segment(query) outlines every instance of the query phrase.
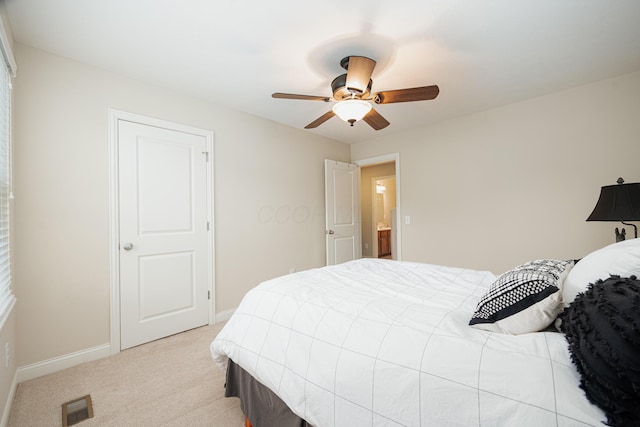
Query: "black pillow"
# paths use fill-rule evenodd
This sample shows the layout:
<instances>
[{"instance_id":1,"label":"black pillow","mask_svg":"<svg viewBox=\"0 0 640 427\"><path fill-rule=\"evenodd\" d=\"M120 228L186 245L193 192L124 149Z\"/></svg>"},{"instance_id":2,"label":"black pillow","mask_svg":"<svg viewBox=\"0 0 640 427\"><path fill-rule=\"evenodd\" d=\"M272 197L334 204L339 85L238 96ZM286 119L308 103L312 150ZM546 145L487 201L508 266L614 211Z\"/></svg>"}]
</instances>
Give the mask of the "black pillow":
<instances>
[{"instance_id":1,"label":"black pillow","mask_svg":"<svg viewBox=\"0 0 640 427\"><path fill-rule=\"evenodd\" d=\"M591 284L584 293L579 294L573 302L559 316L561 323L560 328L566 335L572 360L581 376L581 387L590 401L602 409L607 415L608 424L612 426L640 425L640 281L634 276L627 278L612 275L610 278Z\"/></svg>"}]
</instances>

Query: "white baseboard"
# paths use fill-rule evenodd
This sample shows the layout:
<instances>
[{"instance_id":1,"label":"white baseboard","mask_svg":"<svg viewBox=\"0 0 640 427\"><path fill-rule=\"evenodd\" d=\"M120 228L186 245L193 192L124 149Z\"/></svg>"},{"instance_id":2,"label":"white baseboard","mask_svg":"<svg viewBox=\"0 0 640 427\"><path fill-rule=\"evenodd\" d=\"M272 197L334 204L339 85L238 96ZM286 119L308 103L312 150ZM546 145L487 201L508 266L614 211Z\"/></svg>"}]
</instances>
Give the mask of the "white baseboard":
<instances>
[{"instance_id":1,"label":"white baseboard","mask_svg":"<svg viewBox=\"0 0 640 427\"><path fill-rule=\"evenodd\" d=\"M215 319L215 323L225 322L225 321L229 320L235 311L235 309L229 309L231 310L226 310L216 314Z\"/></svg>"},{"instance_id":2,"label":"white baseboard","mask_svg":"<svg viewBox=\"0 0 640 427\"><path fill-rule=\"evenodd\" d=\"M0 427L5 427L7 426L13 401L16 393L18 382L17 371L14 376L4 408L2 419L0 421Z\"/></svg>"},{"instance_id":3,"label":"white baseboard","mask_svg":"<svg viewBox=\"0 0 640 427\"><path fill-rule=\"evenodd\" d=\"M24 366L18 368L16 372L18 383L53 373L75 366L79 364L96 360L111 356L111 348L109 343L98 346L73 353Z\"/></svg>"}]
</instances>

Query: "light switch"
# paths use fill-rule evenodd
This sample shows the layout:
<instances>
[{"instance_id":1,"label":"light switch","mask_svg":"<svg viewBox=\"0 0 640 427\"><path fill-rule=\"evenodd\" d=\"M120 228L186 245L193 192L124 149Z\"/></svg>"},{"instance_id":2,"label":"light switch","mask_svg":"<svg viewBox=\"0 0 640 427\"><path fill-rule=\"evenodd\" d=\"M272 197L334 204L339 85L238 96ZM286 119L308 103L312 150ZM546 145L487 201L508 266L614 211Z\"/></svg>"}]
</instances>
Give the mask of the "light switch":
<instances>
[{"instance_id":1,"label":"light switch","mask_svg":"<svg viewBox=\"0 0 640 427\"><path fill-rule=\"evenodd\" d=\"M405 224L409 225L411 223L411 219L410 216L405 216Z\"/></svg>"}]
</instances>

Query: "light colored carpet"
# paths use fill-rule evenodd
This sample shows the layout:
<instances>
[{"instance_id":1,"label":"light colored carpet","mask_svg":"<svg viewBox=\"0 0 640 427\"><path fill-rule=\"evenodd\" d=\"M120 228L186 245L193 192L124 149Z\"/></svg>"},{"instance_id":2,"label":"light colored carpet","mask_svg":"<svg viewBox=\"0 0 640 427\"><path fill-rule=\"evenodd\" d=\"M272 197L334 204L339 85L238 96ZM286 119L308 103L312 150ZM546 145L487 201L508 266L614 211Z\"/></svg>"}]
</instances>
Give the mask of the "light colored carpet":
<instances>
[{"instance_id":1,"label":"light colored carpet","mask_svg":"<svg viewBox=\"0 0 640 427\"><path fill-rule=\"evenodd\" d=\"M93 402L94 418L79 422L78 427L105 426L201 426L239 427L244 425L244 417L240 409L238 398L224 398L225 373L214 364L209 352L209 345L223 325L219 324L199 328L123 351L111 357L84 364L19 384L8 423L9 427L35 426L62 426L61 404L90 393Z\"/></svg>"}]
</instances>

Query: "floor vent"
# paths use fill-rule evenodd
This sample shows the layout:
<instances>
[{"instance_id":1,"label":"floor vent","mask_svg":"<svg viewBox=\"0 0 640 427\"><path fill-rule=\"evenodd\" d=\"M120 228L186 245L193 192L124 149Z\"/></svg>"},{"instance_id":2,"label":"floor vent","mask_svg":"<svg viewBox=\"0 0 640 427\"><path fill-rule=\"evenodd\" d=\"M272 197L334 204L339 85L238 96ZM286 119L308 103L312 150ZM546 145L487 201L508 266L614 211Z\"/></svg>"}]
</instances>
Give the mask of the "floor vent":
<instances>
[{"instance_id":1,"label":"floor vent","mask_svg":"<svg viewBox=\"0 0 640 427\"><path fill-rule=\"evenodd\" d=\"M91 397L89 394L80 398L67 402L62 405L62 426L65 427L71 426L93 417L93 411Z\"/></svg>"}]
</instances>

